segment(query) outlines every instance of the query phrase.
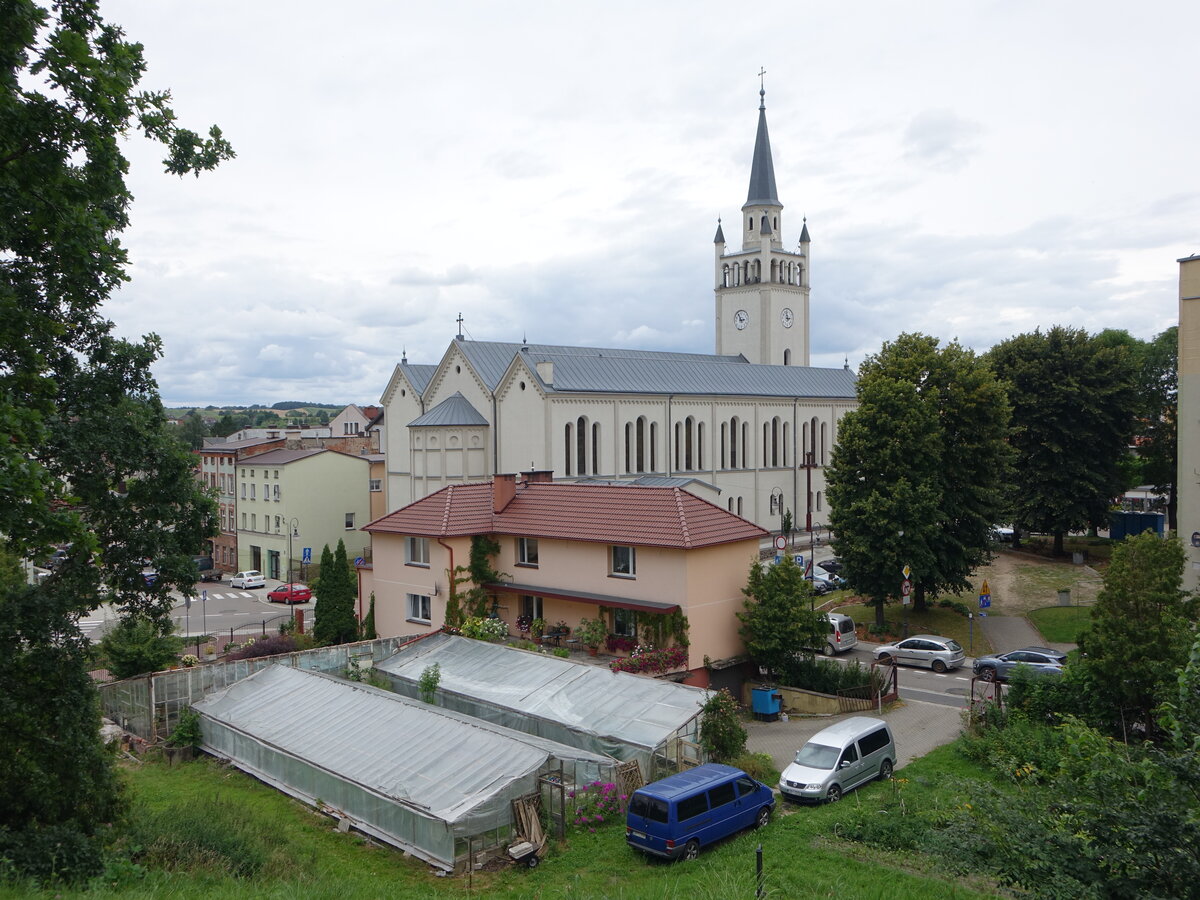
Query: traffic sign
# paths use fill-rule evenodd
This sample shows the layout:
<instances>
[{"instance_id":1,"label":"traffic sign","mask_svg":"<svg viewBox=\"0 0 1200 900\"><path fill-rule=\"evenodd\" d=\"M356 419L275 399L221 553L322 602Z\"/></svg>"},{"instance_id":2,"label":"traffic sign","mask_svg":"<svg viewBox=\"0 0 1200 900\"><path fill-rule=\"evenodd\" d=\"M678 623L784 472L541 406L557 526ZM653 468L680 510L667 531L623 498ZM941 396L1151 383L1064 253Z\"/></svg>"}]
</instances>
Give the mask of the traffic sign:
<instances>
[{"instance_id":1,"label":"traffic sign","mask_svg":"<svg viewBox=\"0 0 1200 900\"><path fill-rule=\"evenodd\" d=\"M906 597L910 595L911 591L911 582L908 578L904 578L906 579L902 582L901 589L902 596Z\"/></svg>"},{"instance_id":2,"label":"traffic sign","mask_svg":"<svg viewBox=\"0 0 1200 900\"><path fill-rule=\"evenodd\" d=\"M207 599L207 589L202 589L201 593L201 597L202 603L206 603Z\"/></svg>"},{"instance_id":3,"label":"traffic sign","mask_svg":"<svg viewBox=\"0 0 1200 900\"><path fill-rule=\"evenodd\" d=\"M911 568L906 564L903 569L903 574L905 579L908 580L911 574Z\"/></svg>"},{"instance_id":4,"label":"traffic sign","mask_svg":"<svg viewBox=\"0 0 1200 900\"><path fill-rule=\"evenodd\" d=\"M802 569L806 568L805 567L805 558L803 554L794 554L794 561L796 565Z\"/></svg>"},{"instance_id":5,"label":"traffic sign","mask_svg":"<svg viewBox=\"0 0 1200 900\"><path fill-rule=\"evenodd\" d=\"M774 542L776 549L782 550L786 548L787 542L785 535L779 535L775 537Z\"/></svg>"},{"instance_id":6,"label":"traffic sign","mask_svg":"<svg viewBox=\"0 0 1200 900\"><path fill-rule=\"evenodd\" d=\"M365 559L361 556L355 558L354 565L357 567L362 567L365 563Z\"/></svg>"},{"instance_id":7,"label":"traffic sign","mask_svg":"<svg viewBox=\"0 0 1200 900\"><path fill-rule=\"evenodd\" d=\"M302 551L302 562L308 564L312 562L312 547L305 547Z\"/></svg>"},{"instance_id":8,"label":"traffic sign","mask_svg":"<svg viewBox=\"0 0 1200 900\"><path fill-rule=\"evenodd\" d=\"M991 604L991 599L990 594L985 593L981 593L979 599L979 605L981 609L989 608Z\"/></svg>"}]
</instances>

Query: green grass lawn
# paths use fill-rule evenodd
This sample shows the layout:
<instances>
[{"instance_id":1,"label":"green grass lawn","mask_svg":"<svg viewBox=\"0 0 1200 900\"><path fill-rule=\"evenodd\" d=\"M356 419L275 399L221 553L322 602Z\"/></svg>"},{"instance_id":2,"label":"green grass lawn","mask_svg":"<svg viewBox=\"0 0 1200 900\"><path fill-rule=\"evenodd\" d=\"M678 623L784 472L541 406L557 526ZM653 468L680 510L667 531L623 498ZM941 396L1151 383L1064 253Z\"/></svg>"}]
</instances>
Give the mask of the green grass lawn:
<instances>
[{"instance_id":1,"label":"green grass lawn","mask_svg":"<svg viewBox=\"0 0 1200 900\"><path fill-rule=\"evenodd\" d=\"M1030 611L1028 617L1045 639L1050 642L1063 643L1077 643L1079 633L1090 621L1092 606L1054 606Z\"/></svg>"},{"instance_id":2,"label":"green grass lawn","mask_svg":"<svg viewBox=\"0 0 1200 900\"><path fill-rule=\"evenodd\" d=\"M962 776L986 777L951 748L942 748L903 769L895 782L872 784L849 794L841 804L809 808L782 804L766 830L744 833L705 850L695 863L668 863L651 859L626 847L622 822L605 826L593 833L572 831L563 845L553 847L541 866L443 878L432 877L427 866L350 834L339 834L330 821L258 782L209 758L171 768L152 762L127 770L136 842L149 853L142 867L116 872L111 883L94 885L90 891L0 888L0 897L253 898L353 900L357 898L506 897L721 899L754 896L755 848L762 843L768 897L963 898L999 896L990 885L939 874L932 860L913 854L898 855L837 839L838 821L863 804L880 804L889 792L904 791L953 806L964 801L948 786Z\"/></svg>"}]
</instances>

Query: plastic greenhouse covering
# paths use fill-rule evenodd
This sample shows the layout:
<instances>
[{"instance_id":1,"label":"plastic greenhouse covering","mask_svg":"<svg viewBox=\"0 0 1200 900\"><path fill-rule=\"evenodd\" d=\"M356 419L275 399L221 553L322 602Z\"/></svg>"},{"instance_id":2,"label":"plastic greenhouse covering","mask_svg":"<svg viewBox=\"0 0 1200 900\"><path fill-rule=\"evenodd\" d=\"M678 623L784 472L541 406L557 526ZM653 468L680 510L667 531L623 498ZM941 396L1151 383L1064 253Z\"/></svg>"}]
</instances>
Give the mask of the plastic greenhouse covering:
<instances>
[{"instance_id":1,"label":"plastic greenhouse covering","mask_svg":"<svg viewBox=\"0 0 1200 900\"><path fill-rule=\"evenodd\" d=\"M439 633L411 642L375 665L375 671L389 679L396 691L410 697L419 696L418 681L423 670L437 662L440 669L438 705L487 721L623 760L638 759L645 776L652 773L655 752L671 757L671 742L680 739L697 742L699 718L707 693L702 689L572 661L550 655Z\"/></svg>"},{"instance_id":2,"label":"plastic greenhouse covering","mask_svg":"<svg viewBox=\"0 0 1200 900\"><path fill-rule=\"evenodd\" d=\"M448 870L464 860L469 848L496 846L512 839L512 800L538 791L538 776L562 772L566 781L611 780L614 761L594 753L506 729L363 684L284 666L271 666L203 699L192 707L200 714L204 749L293 796L349 819L355 827Z\"/></svg>"}]
</instances>

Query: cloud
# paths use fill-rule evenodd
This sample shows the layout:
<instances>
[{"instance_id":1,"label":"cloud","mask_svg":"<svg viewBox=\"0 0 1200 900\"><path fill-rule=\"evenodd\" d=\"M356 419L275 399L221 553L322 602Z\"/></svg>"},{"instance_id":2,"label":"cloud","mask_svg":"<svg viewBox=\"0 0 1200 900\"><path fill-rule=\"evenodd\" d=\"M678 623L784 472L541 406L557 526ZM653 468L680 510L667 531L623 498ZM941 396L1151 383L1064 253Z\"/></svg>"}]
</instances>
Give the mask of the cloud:
<instances>
[{"instance_id":1,"label":"cloud","mask_svg":"<svg viewBox=\"0 0 1200 900\"><path fill-rule=\"evenodd\" d=\"M985 131L979 123L962 117L948 109L923 110L913 117L904 131L902 141L905 158L919 166L933 170L958 171L964 168L977 151L976 140Z\"/></svg>"}]
</instances>

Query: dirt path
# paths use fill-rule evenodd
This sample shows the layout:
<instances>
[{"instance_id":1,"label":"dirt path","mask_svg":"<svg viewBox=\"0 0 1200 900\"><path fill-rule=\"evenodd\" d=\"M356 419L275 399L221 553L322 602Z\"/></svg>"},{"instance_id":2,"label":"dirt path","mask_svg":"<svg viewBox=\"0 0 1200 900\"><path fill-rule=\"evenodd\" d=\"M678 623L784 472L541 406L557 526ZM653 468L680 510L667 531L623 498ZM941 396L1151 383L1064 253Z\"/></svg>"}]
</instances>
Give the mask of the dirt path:
<instances>
[{"instance_id":1,"label":"dirt path","mask_svg":"<svg viewBox=\"0 0 1200 900\"><path fill-rule=\"evenodd\" d=\"M1023 616L1034 609L1057 605L1059 589L1070 589L1072 604L1092 604L1103 582L1099 572L1089 566L1054 560L1020 551L1004 550L997 554L990 564L979 569L971 579L977 595L986 578L992 599L992 614Z\"/></svg>"}]
</instances>

